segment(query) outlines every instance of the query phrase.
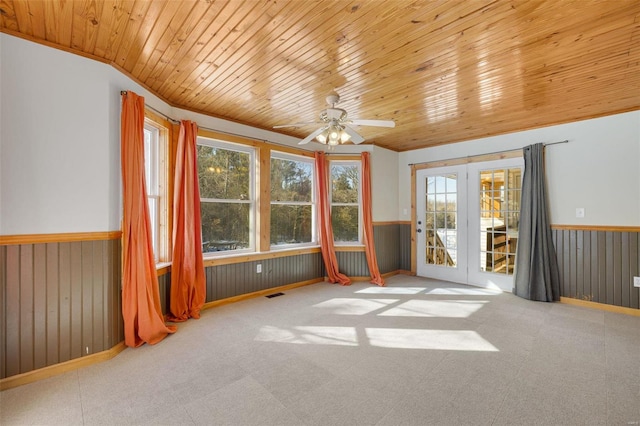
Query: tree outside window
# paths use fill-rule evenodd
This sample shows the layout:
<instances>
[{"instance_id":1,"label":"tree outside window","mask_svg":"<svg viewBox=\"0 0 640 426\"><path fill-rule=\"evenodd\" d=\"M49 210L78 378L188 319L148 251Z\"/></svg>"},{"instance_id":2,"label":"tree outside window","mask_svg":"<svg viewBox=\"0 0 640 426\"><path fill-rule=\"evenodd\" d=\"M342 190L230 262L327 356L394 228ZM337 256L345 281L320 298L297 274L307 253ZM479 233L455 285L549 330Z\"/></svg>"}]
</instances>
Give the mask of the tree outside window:
<instances>
[{"instance_id":1,"label":"tree outside window","mask_svg":"<svg viewBox=\"0 0 640 426\"><path fill-rule=\"evenodd\" d=\"M358 243L361 241L360 208L360 162L352 161L330 161L331 190L331 210L332 224L334 235L334 241L337 243Z\"/></svg>"},{"instance_id":2,"label":"tree outside window","mask_svg":"<svg viewBox=\"0 0 640 426\"><path fill-rule=\"evenodd\" d=\"M313 160L280 153L273 153L271 157L270 182L271 188L270 235L270 242L272 246L300 245L314 242L313 183Z\"/></svg>"},{"instance_id":3,"label":"tree outside window","mask_svg":"<svg viewBox=\"0 0 640 426\"><path fill-rule=\"evenodd\" d=\"M254 249L255 198L254 193L254 149L203 138L198 138L197 157L201 202L203 252L216 252L233 250Z\"/></svg>"}]
</instances>

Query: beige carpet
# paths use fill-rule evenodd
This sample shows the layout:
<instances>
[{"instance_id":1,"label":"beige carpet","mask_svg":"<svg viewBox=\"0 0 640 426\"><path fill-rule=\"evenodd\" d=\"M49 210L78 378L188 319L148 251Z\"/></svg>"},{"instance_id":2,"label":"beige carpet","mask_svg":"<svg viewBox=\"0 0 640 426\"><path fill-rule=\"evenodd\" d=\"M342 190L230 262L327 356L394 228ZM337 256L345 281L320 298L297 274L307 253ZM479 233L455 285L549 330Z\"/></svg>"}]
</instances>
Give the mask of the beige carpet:
<instances>
[{"instance_id":1,"label":"beige carpet","mask_svg":"<svg viewBox=\"0 0 640 426\"><path fill-rule=\"evenodd\" d=\"M61 425L87 424L218 425L567 425L598 424L627 425L640 423L640 318L560 304L530 302L505 293L405 276L389 278L384 289L362 282L346 287L322 283L285 292L282 297L258 298L205 311L200 319L181 324L178 332L157 345L125 350L113 360L0 393L0 422L4 425L24 424Z\"/></svg>"}]
</instances>

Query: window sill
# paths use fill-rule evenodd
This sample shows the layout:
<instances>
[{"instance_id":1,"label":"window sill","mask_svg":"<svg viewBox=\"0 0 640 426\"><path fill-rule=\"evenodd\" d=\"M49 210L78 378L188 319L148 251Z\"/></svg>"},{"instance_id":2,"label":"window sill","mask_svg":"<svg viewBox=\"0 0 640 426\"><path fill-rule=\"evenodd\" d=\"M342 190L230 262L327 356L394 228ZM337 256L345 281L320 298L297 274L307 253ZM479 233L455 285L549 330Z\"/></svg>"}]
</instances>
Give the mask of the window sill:
<instances>
[{"instance_id":1,"label":"window sill","mask_svg":"<svg viewBox=\"0 0 640 426\"><path fill-rule=\"evenodd\" d=\"M238 253L213 256L204 258L204 267L240 263L291 256L303 254L307 254L320 252L320 246L308 246L303 248L290 248L274 250L266 252Z\"/></svg>"},{"instance_id":2,"label":"window sill","mask_svg":"<svg viewBox=\"0 0 640 426\"><path fill-rule=\"evenodd\" d=\"M230 253L222 255L219 254L215 256L204 257L204 267L257 261L265 259L269 259L306 254L317 253L321 251L319 244L314 246L297 247L275 248L267 252L256 252ZM336 252L365 252L365 246L361 244L356 244L352 245L335 245ZM156 269L159 277L171 271L172 262L160 262L156 264Z\"/></svg>"},{"instance_id":3,"label":"window sill","mask_svg":"<svg viewBox=\"0 0 640 426\"><path fill-rule=\"evenodd\" d=\"M358 252L365 251L365 246L362 244L357 243L359 244L347 245L334 245L336 253L337 252Z\"/></svg>"},{"instance_id":4,"label":"window sill","mask_svg":"<svg viewBox=\"0 0 640 426\"><path fill-rule=\"evenodd\" d=\"M170 272L172 264L171 262L160 262L156 263L156 271L158 276L160 276Z\"/></svg>"}]
</instances>

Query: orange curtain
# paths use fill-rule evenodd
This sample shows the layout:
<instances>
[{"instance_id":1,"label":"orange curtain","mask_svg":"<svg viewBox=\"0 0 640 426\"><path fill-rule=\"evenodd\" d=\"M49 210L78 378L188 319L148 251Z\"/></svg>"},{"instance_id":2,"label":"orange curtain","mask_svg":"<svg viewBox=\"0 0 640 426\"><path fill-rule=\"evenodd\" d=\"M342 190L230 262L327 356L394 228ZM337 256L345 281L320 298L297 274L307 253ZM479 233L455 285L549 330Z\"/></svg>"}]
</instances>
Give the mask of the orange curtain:
<instances>
[{"instance_id":1,"label":"orange curtain","mask_svg":"<svg viewBox=\"0 0 640 426\"><path fill-rule=\"evenodd\" d=\"M171 276L170 309L171 313L167 318L172 321L186 321L189 317L198 319L206 297L206 280L203 261L201 229L200 199L197 163L197 154L196 141L198 129L196 123L184 119L181 123L176 158L176 167L174 185L173 227L173 251Z\"/></svg>"},{"instance_id":2,"label":"orange curtain","mask_svg":"<svg viewBox=\"0 0 640 426\"><path fill-rule=\"evenodd\" d=\"M362 164L362 182L361 186L362 192L363 225L364 241L366 258L370 272L371 279L371 283L381 286L385 286L385 282L380 273L376 257L373 233L371 185L371 176L370 155L368 151L361 154Z\"/></svg>"},{"instance_id":3,"label":"orange curtain","mask_svg":"<svg viewBox=\"0 0 640 426\"><path fill-rule=\"evenodd\" d=\"M122 224L123 264L122 291L122 307L124 322L125 344L131 347L138 347L144 343L155 344L162 340L167 334L175 332L176 328L165 325L160 304L157 275L151 239L151 232L145 178L144 139L144 98L130 91L122 94L121 135L121 159L123 194L123 220Z\"/></svg>"},{"instance_id":4,"label":"orange curtain","mask_svg":"<svg viewBox=\"0 0 640 426\"><path fill-rule=\"evenodd\" d=\"M322 255L329 280L332 283L338 283L342 285L351 285L349 278L345 275L340 273L337 259L335 253L334 240L331 220L330 201L328 198L328 191L329 179L326 159L324 153L320 152L315 152L315 167L317 182L316 189L318 209L319 236Z\"/></svg>"}]
</instances>

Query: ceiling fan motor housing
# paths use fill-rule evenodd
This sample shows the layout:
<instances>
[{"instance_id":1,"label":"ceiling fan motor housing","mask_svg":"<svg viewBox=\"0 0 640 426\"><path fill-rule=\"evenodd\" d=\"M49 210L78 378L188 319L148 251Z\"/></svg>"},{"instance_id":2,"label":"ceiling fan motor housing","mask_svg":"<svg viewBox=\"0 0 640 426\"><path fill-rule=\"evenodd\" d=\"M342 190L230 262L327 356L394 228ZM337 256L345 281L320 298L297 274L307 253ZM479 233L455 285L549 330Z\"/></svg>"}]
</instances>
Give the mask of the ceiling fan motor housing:
<instances>
[{"instance_id":1,"label":"ceiling fan motor housing","mask_svg":"<svg viewBox=\"0 0 640 426\"><path fill-rule=\"evenodd\" d=\"M349 120L346 110L334 107L340 100L339 95L334 91L327 96L326 100L330 107L325 109L320 112L319 117L324 125L300 141L298 145L303 145L308 143L315 139L318 142L327 145L333 146L351 141L354 144L359 144L366 140L349 125L366 126L391 127L395 127L395 123L391 120L365 120L361 119ZM297 123L297 124L274 126L275 128L313 124L311 123Z\"/></svg>"},{"instance_id":2,"label":"ceiling fan motor housing","mask_svg":"<svg viewBox=\"0 0 640 426\"><path fill-rule=\"evenodd\" d=\"M320 113L320 119L325 122L330 122L334 120L341 122L346 121L347 117L347 113L346 110L339 108L327 108Z\"/></svg>"},{"instance_id":3,"label":"ceiling fan motor housing","mask_svg":"<svg viewBox=\"0 0 640 426\"><path fill-rule=\"evenodd\" d=\"M326 100L327 104L333 107L339 102L340 98L338 94L334 91L333 90L326 98Z\"/></svg>"}]
</instances>

